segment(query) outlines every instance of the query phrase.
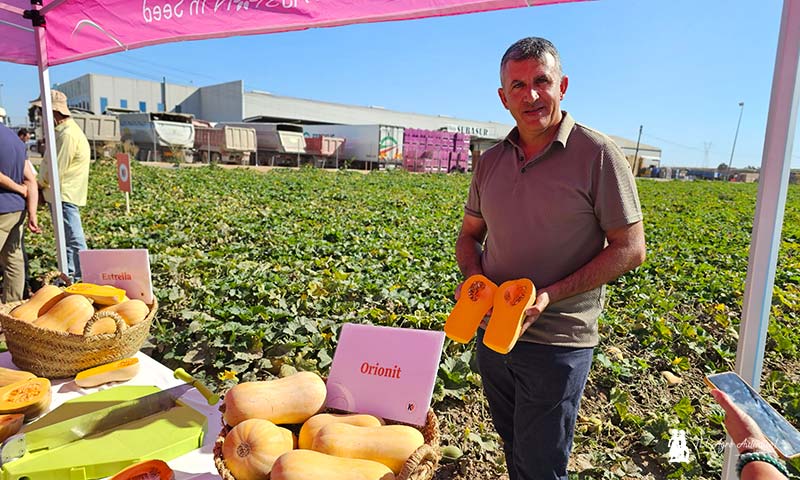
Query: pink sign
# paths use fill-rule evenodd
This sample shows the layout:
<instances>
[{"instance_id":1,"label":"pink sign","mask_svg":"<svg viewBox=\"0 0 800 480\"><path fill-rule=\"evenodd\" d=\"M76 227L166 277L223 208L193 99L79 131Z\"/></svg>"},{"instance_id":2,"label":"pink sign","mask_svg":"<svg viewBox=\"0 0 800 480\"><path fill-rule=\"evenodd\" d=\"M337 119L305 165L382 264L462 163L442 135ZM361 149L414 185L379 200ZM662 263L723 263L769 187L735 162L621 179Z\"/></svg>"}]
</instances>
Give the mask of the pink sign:
<instances>
[{"instance_id":1,"label":"pink sign","mask_svg":"<svg viewBox=\"0 0 800 480\"><path fill-rule=\"evenodd\" d=\"M42 15L46 21L47 64L55 65L106 54L168 42L301 30L316 27L327 27L359 23L413 19L573 1L581 0L374 0L355 2L348 0L65 0L45 0ZM32 20L23 18L23 11L31 8L31 0L0 0L0 60L30 64L37 63Z\"/></svg>"},{"instance_id":2,"label":"pink sign","mask_svg":"<svg viewBox=\"0 0 800 480\"><path fill-rule=\"evenodd\" d=\"M340 337L327 382L327 407L353 412L370 414L415 425L424 425L429 407L438 370L444 338L443 332L353 324L349 323L342 326Z\"/></svg>"}]
</instances>

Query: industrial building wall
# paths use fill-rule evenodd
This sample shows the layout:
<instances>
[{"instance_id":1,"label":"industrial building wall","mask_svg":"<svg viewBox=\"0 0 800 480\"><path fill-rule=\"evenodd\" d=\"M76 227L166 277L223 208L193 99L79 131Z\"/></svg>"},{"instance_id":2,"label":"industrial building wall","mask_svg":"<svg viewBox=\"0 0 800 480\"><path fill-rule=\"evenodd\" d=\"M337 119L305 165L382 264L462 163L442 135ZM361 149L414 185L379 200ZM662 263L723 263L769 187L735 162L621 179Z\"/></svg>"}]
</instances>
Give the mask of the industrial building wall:
<instances>
[{"instance_id":1,"label":"industrial building wall","mask_svg":"<svg viewBox=\"0 0 800 480\"><path fill-rule=\"evenodd\" d=\"M378 124L433 130L445 128L451 131L487 138L503 138L512 126L491 122L482 122L455 118L447 116L437 116L393 111L377 107L368 107L339 104L287 97L258 92L245 92L244 97L244 117L265 116L279 119L296 120L307 123L351 124L355 125Z\"/></svg>"},{"instance_id":2,"label":"industrial building wall","mask_svg":"<svg viewBox=\"0 0 800 480\"><path fill-rule=\"evenodd\" d=\"M96 113L103 113L107 107L115 107L154 112L162 110L171 111L193 93L198 87L166 83L166 107L159 108L162 102L162 84L158 82L94 74L88 74L55 86L68 96L70 106L83 101L88 104L88 109Z\"/></svg>"},{"instance_id":3,"label":"industrial building wall","mask_svg":"<svg viewBox=\"0 0 800 480\"><path fill-rule=\"evenodd\" d=\"M195 98L190 99L193 101L187 103L186 108L190 107L194 110L184 110L184 113L192 113L199 119L215 122L220 122L224 121L233 122L240 122L244 117L244 101L243 84L240 80L200 88L199 94L199 109L194 102Z\"/></svg>"}]
</instances>

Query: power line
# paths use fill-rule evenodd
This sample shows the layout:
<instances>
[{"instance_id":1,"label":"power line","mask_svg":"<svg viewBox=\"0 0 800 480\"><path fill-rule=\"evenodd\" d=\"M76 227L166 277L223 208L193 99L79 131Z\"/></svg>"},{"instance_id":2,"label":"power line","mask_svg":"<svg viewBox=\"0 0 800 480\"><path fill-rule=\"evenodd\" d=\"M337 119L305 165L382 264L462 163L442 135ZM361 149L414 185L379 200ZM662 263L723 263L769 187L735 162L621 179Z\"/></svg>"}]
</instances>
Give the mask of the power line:
<instances>
[{"instance_id":1,"label":"power line","mask_svg":"<svg viewBox=\"0 0 800 480\"><path fill-rule=\"evenodd\" d=\"M682 148L697 151L704 152L704 148L695 147L686 145L666 139L650 134L643 134L644 136L655 139L668 144Z\"/></svg>"}]
</instances>

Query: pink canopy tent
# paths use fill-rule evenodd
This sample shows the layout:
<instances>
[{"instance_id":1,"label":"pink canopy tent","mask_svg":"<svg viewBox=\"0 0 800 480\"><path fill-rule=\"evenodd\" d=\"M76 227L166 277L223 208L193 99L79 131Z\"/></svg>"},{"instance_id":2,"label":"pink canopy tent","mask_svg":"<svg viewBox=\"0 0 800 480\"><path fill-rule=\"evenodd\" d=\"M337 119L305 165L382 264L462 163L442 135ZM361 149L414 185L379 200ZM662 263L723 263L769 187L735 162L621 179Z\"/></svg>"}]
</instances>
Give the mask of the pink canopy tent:
<instances>
[{"instance_id":1,"label":"pink canopy tent","mask_svg":"<svg viewBox=\"0 0 800 480\"><path fill-rule=\"evenodd\" d=\"M48 67L91 57L167 42L278 32L370 22L411 19L576 1L580 0L375 0L357 2L345 0L32 0L0 0L0 60L38 66L43 103L45 137L49 146L54 144ZM774 74L746 283L737 355L736 370L757 389L760 383L765 343L787 191L800 88L800 1L784 0L784 4ZM52 207L59 268L64 271L66 261L57 174L53 149L48 149L47 161L53 169L56 201ZM729 450L723 478L735 478Z\"/></svg>"}]
</instances>

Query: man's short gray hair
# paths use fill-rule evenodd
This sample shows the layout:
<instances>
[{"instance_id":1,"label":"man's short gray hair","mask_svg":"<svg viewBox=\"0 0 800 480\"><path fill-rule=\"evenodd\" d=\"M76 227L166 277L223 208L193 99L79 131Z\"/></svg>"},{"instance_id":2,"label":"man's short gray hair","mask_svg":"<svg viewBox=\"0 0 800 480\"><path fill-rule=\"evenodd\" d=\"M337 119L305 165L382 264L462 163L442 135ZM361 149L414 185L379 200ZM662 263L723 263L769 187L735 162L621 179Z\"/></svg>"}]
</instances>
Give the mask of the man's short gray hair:
<instances>
[{"instance_id":1,"label":"man's short gray hair","mask_svg":"<svg viewBox=\"0 0 800 480\"><path fill-rule=\"evenodd\" d=\"M539 37L528 37L519 40L509 47L503 56L500 64L501 76L504 66L510 61L517 61L531 59L542 61L548 53L552 55L554 59L558 73L562 75L560 56L556 48L549 40Z\"/></svg>"}]
</instances>

